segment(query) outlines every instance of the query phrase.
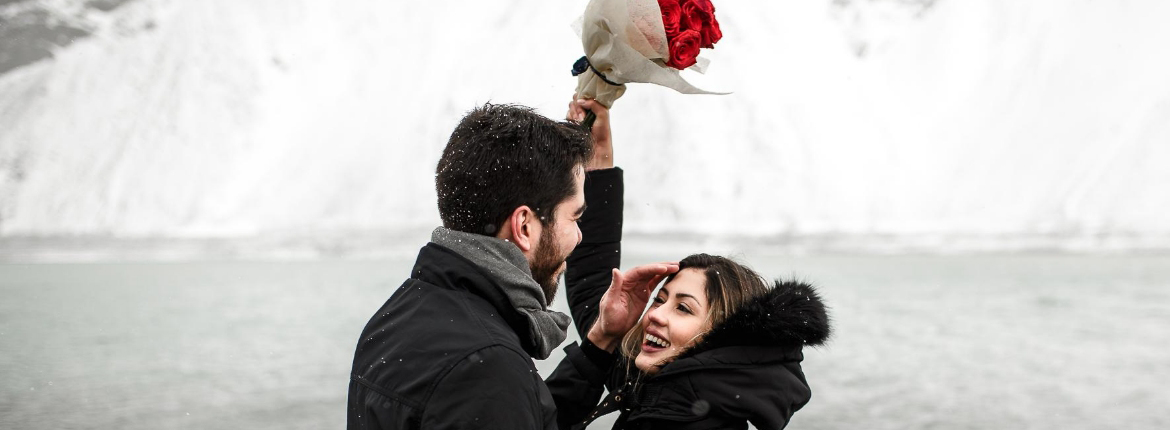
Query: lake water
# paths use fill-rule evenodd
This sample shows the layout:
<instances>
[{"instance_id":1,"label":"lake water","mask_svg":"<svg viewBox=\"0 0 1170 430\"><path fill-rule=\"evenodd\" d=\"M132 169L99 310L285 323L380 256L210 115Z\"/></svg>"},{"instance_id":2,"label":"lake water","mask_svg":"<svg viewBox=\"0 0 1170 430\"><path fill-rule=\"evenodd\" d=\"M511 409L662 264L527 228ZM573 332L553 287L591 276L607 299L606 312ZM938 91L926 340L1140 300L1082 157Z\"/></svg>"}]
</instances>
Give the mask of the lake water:
<instances>
[{"instance_id":1,"label":"lake water","mask_svg":"<svg viewBox=\"0 0 1170 430\"><path fill-rule=\"evenodd\" d=\"M1170 400L1170 256L983 255L979 256L751 256L750 265L769 276L796 276L819 286L832 311L836 333L830 344L806 352L805 370L815 393L811 404L796 414L789 428L850 429L1037 429L1170 429L1170 418L1161 410ZM2 264L0 273L0 429L344 428L349 367L355 342L366 320L403 280L413 259L383 261L227 262L85 264ZM659 256L629 256L627 264L663 259ZM538 364L546 376L560 355Z\"/></svg>"}]
</instances>

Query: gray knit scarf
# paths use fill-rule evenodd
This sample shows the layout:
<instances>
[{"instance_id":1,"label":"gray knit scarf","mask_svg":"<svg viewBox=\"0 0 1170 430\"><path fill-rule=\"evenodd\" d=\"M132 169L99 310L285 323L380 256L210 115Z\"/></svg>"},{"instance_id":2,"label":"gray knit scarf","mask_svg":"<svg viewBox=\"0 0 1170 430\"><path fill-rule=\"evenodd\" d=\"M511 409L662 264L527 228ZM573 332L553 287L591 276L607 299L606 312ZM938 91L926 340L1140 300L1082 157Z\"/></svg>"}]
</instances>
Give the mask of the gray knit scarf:
<instances>
[{"instance_id":1,"label":"gray knit scarf","mask_svg":"<svg viewBox=\"0 0 1170 430\"><path fill-rule=\"evenodd\" d=\"M491 275L498 284L511 304L529 323L530 331L529 335L537 349L535 359L546 359L554 349L564 341L571 319L568 315L548 309L544 292L538 283L533 279L528 261L516 245L504 240L488 236L468 233L437 227L432 234L431 242L449 249L469 260Z\"/></svg>"}]
</instances>

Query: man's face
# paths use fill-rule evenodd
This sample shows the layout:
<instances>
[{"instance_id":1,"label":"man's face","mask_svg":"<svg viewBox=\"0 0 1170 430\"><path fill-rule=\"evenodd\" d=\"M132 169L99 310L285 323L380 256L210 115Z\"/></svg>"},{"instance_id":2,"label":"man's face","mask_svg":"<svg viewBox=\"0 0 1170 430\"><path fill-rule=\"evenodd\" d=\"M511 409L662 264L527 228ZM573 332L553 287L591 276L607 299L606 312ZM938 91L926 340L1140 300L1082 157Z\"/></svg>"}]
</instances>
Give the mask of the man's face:
<instances>
[{"instance_id":1,"label":"man's face","mask_svg":"<svg viewBox=\"0 0 1170 430\"><path fill-rule=\"evenodd\" d=\"M561 202L553 210L552 219L542 225L540 239L534 252L534 256L530 266L534 278L541 286L545 294L547 304L551 304L557 290L559 277L566 267L565 261L575 247L583 239L577 223L586 209L583 191L584 171L580 166L574 171L575 189L574 194Z\"/></svg>"}]
</instances>

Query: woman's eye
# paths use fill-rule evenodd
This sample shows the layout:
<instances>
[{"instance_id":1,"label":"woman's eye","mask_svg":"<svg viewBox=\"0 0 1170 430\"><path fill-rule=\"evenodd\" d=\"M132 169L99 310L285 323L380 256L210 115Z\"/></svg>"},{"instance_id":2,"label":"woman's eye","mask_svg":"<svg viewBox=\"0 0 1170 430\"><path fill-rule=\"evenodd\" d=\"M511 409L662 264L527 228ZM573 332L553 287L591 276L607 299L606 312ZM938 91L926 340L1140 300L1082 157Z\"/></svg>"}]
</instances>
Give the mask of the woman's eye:
<instances>
[{"instance_id":1,"label":"woman's eye","mask_svg":"<svg viewBox=\"0 0 1170 430\"><path fill-rule=\"evenodd\" d=\"M665 300L663 298L659 297L655 297L653 300L653 303L657 304L661 304L665 303Z\"/></svg>"},{"instance_id":2,"label":"woman's eye","mask_svg":"<svg viewBox=\"0 0 1170 430\"><path fill-rule=\"evenodd\" d=\"M689 314L693 314L693 313L687 306L683 305L680 304L678 307L679 310L685 313Z\"/></svg>"}]
</instances>

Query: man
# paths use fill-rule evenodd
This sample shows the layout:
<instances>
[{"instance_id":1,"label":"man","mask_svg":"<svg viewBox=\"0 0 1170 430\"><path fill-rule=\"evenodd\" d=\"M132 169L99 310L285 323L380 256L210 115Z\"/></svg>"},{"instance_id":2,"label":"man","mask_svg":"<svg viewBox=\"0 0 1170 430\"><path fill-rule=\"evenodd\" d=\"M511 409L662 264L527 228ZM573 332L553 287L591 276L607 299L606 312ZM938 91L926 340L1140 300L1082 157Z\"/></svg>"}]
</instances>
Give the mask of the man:
<instances>
[{"instance_id":1,"label":"man","mask_svg":"<svg viewBox=\"0 0 1170 430\"><path fill-rule=\"evenodd\" d=\"M569 316L548 310L566 259L583 237L576 223L586 209L586 168L604 184L604 192L620 193L621 170L613 168L607 110L587 100L579 105L597 113L592 135L573 124L554 122L520 106L488 105L468 113L454 130L437 166L436 180L439 210L443 223L420 253L410 277L368 322L356 349L349 392L348 423L349 429L438 429L457 428L556 429L556 403L531 360L545 358L565 339ZM585 372L595 376L607 372L619 337L636 321L653 283L672 270L671 265L650 265L615 274L598 318L581 346L569 346L571 357ZM603 275L608 277L613 257L606 255Z\"/></svg>"}]
</instances>

